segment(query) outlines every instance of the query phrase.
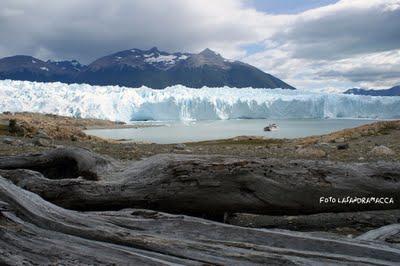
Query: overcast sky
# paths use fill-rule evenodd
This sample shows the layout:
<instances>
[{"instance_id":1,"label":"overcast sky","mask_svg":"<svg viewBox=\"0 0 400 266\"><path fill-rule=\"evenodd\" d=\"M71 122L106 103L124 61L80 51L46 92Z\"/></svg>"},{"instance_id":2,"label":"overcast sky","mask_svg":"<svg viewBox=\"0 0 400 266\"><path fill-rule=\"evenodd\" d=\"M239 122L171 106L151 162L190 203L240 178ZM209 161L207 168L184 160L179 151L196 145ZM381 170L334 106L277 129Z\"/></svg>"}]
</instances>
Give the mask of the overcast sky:
<instances>
[{"instance_id":1,"label":"overcast sky","mask_svg":"<svg viewBox=\"0 0 400 266\"><path fill-rule=\"evenodd\" d=\"M197 52L207 47L221 53L224 57L241 60L256 66L286 81L297 88L319 88L324 89L357 87L386 88L400 83L400 0L348 0L344 1L324 0L217 0L52 0L0 0L0 57L18 54L27 54L43 59L77 59L84 63L89 63L98 57L118 51L133 48L148 49L156 45L160 50L173 51Z\"/></svg>"}]
</instances>

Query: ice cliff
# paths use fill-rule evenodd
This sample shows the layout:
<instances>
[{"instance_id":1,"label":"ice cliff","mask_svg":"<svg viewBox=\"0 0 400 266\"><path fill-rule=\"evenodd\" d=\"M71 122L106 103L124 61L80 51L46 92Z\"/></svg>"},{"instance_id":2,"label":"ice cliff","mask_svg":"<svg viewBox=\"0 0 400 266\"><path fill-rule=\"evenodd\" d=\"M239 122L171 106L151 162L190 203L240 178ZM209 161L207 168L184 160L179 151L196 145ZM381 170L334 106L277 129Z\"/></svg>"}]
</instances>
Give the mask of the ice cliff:
<instances>
[{"instance_id":1,"label":"ice cliff","mask_svg":"<svg viewBox=\"0 0 400 266\"><path fill-rule=\"evenodd\" d=\"M0 111L18 112L23 111L47 113L70 116L91 117L122 121L143 120L204 120L250 118L272 118L276 119L285 118L400 118L400 97L379 97L300 91L274 89L230 88L226 87L193 89L178 85L161 90L155 90L146 87L136 88L131 88L115 86L93 86L82 84L44 83L4 80L0 82Z\"/></svg>"}]
</instances>

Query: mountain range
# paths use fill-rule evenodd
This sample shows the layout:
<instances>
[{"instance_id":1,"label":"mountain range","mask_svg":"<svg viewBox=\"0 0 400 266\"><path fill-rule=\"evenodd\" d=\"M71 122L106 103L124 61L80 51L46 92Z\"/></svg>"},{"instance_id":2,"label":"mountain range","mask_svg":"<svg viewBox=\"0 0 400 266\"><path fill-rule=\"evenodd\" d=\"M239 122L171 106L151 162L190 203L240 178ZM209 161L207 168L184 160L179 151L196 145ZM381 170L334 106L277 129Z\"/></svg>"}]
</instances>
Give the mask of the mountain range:
<instances>
[{"instance_id":1,"label":"mountain range","mask_svg":"<svg viewBox=\"0 0 400 266\"><path fill-rule=\"evenodd\" d=\"M232 61L224 58L210 49L206 49L199 53L169 53L160 51L155 47L148 50L132 49L118 52L98 59L86 66L75 60L69 61L43 61L32 56L18 55L0 59L0 79L23 80L45 82L84 83L95 85L117 85L131 87L145 86L156 89L162 89L169 86L179 84L194 88L199 88L204 86L213 87L221 87L225 86L241 88L245 87L262 88L272 88L295 89L295 88L270 74L266 73L255 67L239 61Z\"/></svg>"},{"instance_id":2,"label":"mountain range","mask_svg":"<svg viewBox=\"0 0 400 266\"><path fill-rule=\"evenodd\" d=\"M346 94L364 95L375 96L400 96L400 85L387 89L376 90L370 89L366 89L356 88L350 89L344 92Z\"/></svg>"}]
</instances>

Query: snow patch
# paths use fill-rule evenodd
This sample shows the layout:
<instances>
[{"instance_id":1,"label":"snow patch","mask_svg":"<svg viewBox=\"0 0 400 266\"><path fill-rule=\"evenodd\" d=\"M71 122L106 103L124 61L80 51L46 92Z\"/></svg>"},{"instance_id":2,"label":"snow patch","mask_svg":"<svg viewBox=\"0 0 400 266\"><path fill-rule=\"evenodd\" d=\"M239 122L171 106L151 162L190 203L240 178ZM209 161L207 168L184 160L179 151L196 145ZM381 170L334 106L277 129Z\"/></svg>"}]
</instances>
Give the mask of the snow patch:
<instances>
[{"instance_id":1,"label":"snow patch","mask_svg":"<svg viewBox=\"0 0 400 266\"><path fill-rule=\"evenodd\" d=\"M353 95L334 93L276 89L230 88L229 87L192 89L179 85L169 87L163 90L154 90L146 87L136 88L113 86L92 86L83 84L43 83L5 80L0 82L0 112L8 111L15 112L27 111L32 112L50 113L69 116L91 117L128 122L134 120L205 120L251 118L269 118L273 119L294 118L400 118L400 97L380 97Z\"/></svg>"},{"instance_id":2,"label":"snow patch","mask_svg":"<svg viewBox=\"0 0 400 266\"><path fill-rule=\"evenodd\" d=\"M50 70L46 67L40 67L41 70L45 71L49 71Z\"/></svg>"},{"instance_id":3,"label":"snow patch","mask_svg":"<svg viewBox=\"0 0 400 266\"><path fill-rule=\"evenodd\" d=\"M175 62L175 60L177 56L173 55L160 55L157 57L149 57L144 60L148 63L157 63L174 64Z\"/></svg>"},{"instance_id":4,"label":"snow patch","mask_svg":"<svg viewBox=\"0 0 400 266\"><path fill-rule=\"evenodd\" d=\"M182 55L178 57L178 60L185 60L189 57L186 55Z\"/></svg>"}]
</instances>

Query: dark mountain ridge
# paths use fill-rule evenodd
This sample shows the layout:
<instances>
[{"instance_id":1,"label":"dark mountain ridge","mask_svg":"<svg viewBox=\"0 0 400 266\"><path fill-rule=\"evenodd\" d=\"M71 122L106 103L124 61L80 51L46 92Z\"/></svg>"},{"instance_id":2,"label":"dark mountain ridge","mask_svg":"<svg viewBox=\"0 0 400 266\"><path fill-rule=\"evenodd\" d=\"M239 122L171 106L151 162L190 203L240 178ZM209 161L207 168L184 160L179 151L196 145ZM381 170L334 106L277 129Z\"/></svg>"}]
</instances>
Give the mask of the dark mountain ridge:
<instances>
[{"instance_id":1,"label":"dark mountain ridge","mask_svg":"<svg viewBox=\"0 0 400 266\"><path fill-rule=\"evenodd\" d=\"M67 61L43 61L30 56L16 56L0 59L0 79L6 79L50 82L57 81L69 83L85 83L93 85L116 85L132 87L146 86L157 89L162 89L169 86L179 84L189 87L198 88L205 86L212 87L219 87L226 86L240 88L244 87L296 89L279 79L252 66L239 61L228 60L208 48L197 54L187 53L169 53L161 51L154 47L148 50L133 49L118 52L98 59L87 66L80 64L77 60Z\"/></svg>"},{"instance_id":2,"label":"dark mountain ridge","mask_svg":"<svg viewBox=\"0 0 400 266\"><path fill-rule=\"evenodd\" d=\"M366 89L356 88L350 89L344 92L344 94L366 95L373 96L400 96L400 85L398 85L388 89L375 90L371 89Z\"/></svg>"}]
</instances>

